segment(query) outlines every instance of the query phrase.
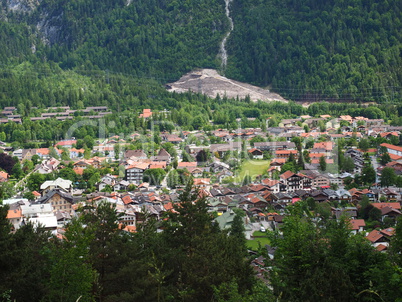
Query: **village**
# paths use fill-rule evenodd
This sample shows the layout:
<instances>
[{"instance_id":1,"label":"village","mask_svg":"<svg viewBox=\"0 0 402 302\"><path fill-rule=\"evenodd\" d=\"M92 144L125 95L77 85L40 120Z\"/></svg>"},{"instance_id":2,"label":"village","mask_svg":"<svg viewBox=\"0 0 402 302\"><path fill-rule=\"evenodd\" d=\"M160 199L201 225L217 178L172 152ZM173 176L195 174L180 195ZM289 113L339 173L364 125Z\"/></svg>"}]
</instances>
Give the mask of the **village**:
<instances>
[{"instance_id":1,"label":"village","mask_svg":"<svg viewBox=\"0 0 402 302\"><path fill-rule=\"evenodd\" d=\"M390 126L381 119L370 119L363 117L321 115L317 117L305 116L281 120L278 127L256 128L240 128L232 132L225 129L185 131L175 129L170 132L153 133L149 131L145 134L134 132L128 137L115 136L95 141L90 154L79 146L80 142L73 138L59 141L52 148L14 149L0 142L3 153L18 158L21 165L29 161L35 162L33 169L17 183L15 195L3 200L3 205L9 205L8 218L15 231L28 222L47 229L62 239L65 225L79 214L79 210L86 205L96 205L102 202L112 203L121 215L120 227L128 232L136 232L137 227L151 216L160 221L166 212L173 211L181 192L188 181L192 181L200 196L206 199L208 210L216 216L215 220L221 229L229 229L238 209L244 212L245 235L252 250L267 243L264 237L267 231L280 231L288 205L304 200L308 203L311 211L318 211L335 219L346 217L350 222L350 231L355 234L360 232L380 252L386 251L393 235L396 218L401 215L401 200L402 148L399 144L402 127ZM39 118L67 118L71 113L67 107L54 113L44 114ZM107 107L86 108L87 113L98 112L97 119L109 113ZM10 181L10 174L2 170L0 180L3 184ZM144 109L139 118L150 119L153 113L150 109ZM19 118L12 115L12 108L5 108L9 119ZM269 254L275 250L268 246Z\"/></svg>"}]
</instances>

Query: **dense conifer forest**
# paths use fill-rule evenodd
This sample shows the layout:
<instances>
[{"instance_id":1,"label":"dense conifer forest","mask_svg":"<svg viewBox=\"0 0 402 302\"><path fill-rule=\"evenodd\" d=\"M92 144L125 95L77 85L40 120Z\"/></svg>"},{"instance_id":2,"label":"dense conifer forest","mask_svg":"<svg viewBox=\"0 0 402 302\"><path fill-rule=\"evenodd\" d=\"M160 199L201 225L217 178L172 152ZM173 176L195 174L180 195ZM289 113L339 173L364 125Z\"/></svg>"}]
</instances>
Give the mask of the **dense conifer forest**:
<instances>
[{"instance_id":1,"label":"dense conifer forest","mask_svg":"<svg viewBox=\"0 0 402 302\"><path fill-rule=\"evenodd\" d=\"M234 28L227 42L228 62L227 70L221 70L228 76L239 80L266 86L292 100L346 100L388 102L399 101L401 93L401 7L400 1L390 0L383 3L371 0L363 1L318 1L314 0L296 1L275 1L235 0L229 6ZM44 0L38 3L20 0L25 9L12 9L12 1L4 1L0 26L0 38L1 78L7 79L11 70L19 72L25 69L20 63L29 62L42 77L55 70L51 66L71 71L70 76L81 73L87 77L99 77L100 72L122 73L125 77L151 79L163 84L177 79L184 73L196 68L220 68L219 45L229 28L229 22L224 13L224 1L112 1L62 1ZM34 85L33 93L42 87L26 81L20 85Z\"/></svg>"},{"instance_id":2,"label":"dense conifer forest","mask_svg":"<svg viewBox=\"0 0 402 302\"><path fill-rule=\"evenodd\" d=\"M402 46L401 1L346 0L231 0L228 8L235 27L231 33L224 0L3 0L0 5L0 111L7 106L15 106L22 123L0 122L0 140L15 149L49 147L52 152L56 141L74 136L89 155L100 132L107 137L129 138L127 149L140 149L150 145L173 149L173 144L161 142L160 131L203 130L212 143L221 143L222 139L211 136L212 130L225 129L277 127L282 119L311 115L351 115L383 120L393 126L402 126ZM160 301L254 301L397 301L401 298L402 262L402 223L398 223L388 253L376 252L362 235L352 235L345 220L332 220L328 211L321 211L302 201L288 208L282 232L270 233L269 239L278 251L273 261L269 260L270 269L257 280L249 264L259 255L269 259L266 248L259 246L258 255L247 250L241 214L237 213L230 229L221 230L208 210L205 199L188 184L170 211L158 221L146 215L134 233L124 231L115 207L105 203L83 206L59 238L28 223L14 232L6 219L8 206L0 207L0 301ZM249 99L229 99L224 94L212 98L196 93L169 93L163 86L195 68L214 68L231 78L265 87L286 97L290 102L253 102ZM45 112L54 113L58 106L68 106L76 111L71 119L64 121L53 118L31 121ZM89 106L107 106L111 113L90 122L82 111ZM93 168L88 168L80 179L93 188L101 175ZM222 40L227 33L228 64L222 68L219 53ZM31 191L38 189L47 177L34 173L27 184ZM1 159L15 165L9 171L18 179L29 167L14 164L14 158ZM70 165L58 176L79 181ZM152 119L139 118L139 113L146 108L152 109ZM14 190L0 188L1 198L14 196ZM372 140L374 148L385 140L380 138ZM301 106L300 101L315 101L309 107ZM129 137L135 132L140 137L136 140Z\"/></svg>"},{"instance_id":3,"label":"dense conifer forest","mask_svg":"<svg viewBox=\"0 0 402 302\"><path fill-rule=\"evenodd\" d=\"M395 100L395 91L400 93L402 80L401 65L401 2L397 0L383 1L366 0L346 1L341 0L323 1L315 0L295 1L291 0L281 1L274 0L260 1L239 0L233 2L233 12L235 27L232 37L229 41L228 50L232 59L227 74L242 80L269 86L292 99L330 99L390 101Z\"/></svg>"}]
</instances>

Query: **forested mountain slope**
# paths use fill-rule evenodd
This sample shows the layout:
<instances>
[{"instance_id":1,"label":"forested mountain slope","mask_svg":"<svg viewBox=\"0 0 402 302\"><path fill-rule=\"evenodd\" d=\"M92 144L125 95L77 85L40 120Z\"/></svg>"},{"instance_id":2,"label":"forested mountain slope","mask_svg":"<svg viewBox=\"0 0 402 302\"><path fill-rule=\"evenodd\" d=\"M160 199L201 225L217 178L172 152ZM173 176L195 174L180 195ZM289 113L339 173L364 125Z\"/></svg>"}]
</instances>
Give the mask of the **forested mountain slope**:
<instances>
[{"instance_id":1,"label":"forested mountain slope","mask_svg":"<svg viewBox=\"0 0 402 302\"><path fill-rule=\"evenodd\" d=\"M271 85L273 89L292 99L352 99L386 101L395 99L396 92L401 92L402 70L401 44L402 40L401 22L402 2L398 0L381 1L369 0L355 0L351 1L337 0L268 0L264 1L252 0L234 0L232 6L235 28L229 40L228 51L231 56L228 61L230 65L226 75L237 79L262 85Z\"/></svg>"},{"instance_id":2,"label":"forested mountain slope","mask_svg":"<svg viewBox=\"0 0 402 302\"><path fill-rule=\"evenodd\" d=\"M216 57L220 40L225 28L224 8L218 0L194 1L175 1L163 0L129 1L123 0L111 1L101 0L79 1L63 1L43 0L38 8L31 17L31 23L39 22L40 29L51 48L45 53L49 59L60 63L63 68L82 67L92 69L96 66L103 70L108 69L118 72L123 72L139 76L149 76L159 78L163 81L180 77L184 71L197 67L217 67Z\"/></svg>"},{"instance_id":3,"label":"forested mountain slope","mask_svg":"<svg viewBox=\"0 0 402 302\"><path fill-rule=\"evenodd\" d=\"M78 75L97 79L104 74L106 83L108 74L124 73L123 77L141 78L141 81L151 78L163 84L176 80L183 74L195 68L220 68L219 45L229 28L229 21L225 14L225 2L216 0L192 1L153 0L145 1L118 0L114 1L98 0L43 0L39 1L23 0L7 0L2 2L2 11L0 15L0 81L6 84L13 73L13 83L0 96L0 103L7 104L16 100L11 97L19 93L18 87L27 86L33 94L44 94L36 76L20 77L28 60L31 69L42 77L47 77L55 70L69 70L73 81ZM401 1L395 0L382 2L371 0L333 1L307 0L298 1L290 0L232 0L230 4L230 14L234 23L234 29L227 42L228 62L226 76L262 86L266 86L290 99L297 100L352 100L363 101L372 100L380 102L397 101L401 98L402 64L401 50L402 46ZM54 103L54 98L40 100L45 104ZM57 87L57 80L53 76L52 81ZM63 84L55 90L64 89ZM21 100L30 98L24 95ZM94 89L102 90L102 86Z\"/></svg>"}]
</instances>

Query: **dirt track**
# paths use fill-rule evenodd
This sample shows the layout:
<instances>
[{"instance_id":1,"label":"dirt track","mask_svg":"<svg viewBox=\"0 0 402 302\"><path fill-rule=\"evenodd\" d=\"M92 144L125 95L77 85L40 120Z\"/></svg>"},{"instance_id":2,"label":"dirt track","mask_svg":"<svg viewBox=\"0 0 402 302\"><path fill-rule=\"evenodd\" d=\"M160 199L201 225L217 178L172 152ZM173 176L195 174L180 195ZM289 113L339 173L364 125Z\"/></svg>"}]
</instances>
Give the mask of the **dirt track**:
<instances>
[{"instance_id":1,"label":"dirt track","mask_svg":"<svg viewBox=\"0 0 402 302\"><path fill-rule=\"evenodd\" d=\"M269 92L269 90L264 89L248 84L229 79L218 74L216 70L210 69L202 69L193 71L183 76L177 81L167 85L168 91L185 92L190 91L202 93L214 98L218 93L222 98L225 94L229 98L236 98L237 96L241 99L243 99L249 94L251 100L255 102L259 100L266 101L277 101L288 102L278 94Z\"/></svg>"}]
</instances>

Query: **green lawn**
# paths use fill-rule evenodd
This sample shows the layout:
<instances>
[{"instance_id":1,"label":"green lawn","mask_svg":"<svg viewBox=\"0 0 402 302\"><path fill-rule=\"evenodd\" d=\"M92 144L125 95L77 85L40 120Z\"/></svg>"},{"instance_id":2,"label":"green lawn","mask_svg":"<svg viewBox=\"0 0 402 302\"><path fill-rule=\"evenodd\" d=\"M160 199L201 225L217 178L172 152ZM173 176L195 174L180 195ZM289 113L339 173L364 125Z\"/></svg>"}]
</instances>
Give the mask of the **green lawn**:
<instances>
[{"instance_id":1,"label":"green lawn","mask_svg":"<svg viewBox=\"0 0 402 302\"><path fill-rule=\"evenodd\" d=\"M254 180L256 176L264 174L267 170L269 168L270 162L269 160L248 160L243 162L240 168L240 174L236 176L235 181L240 183L243 181L244 177L248 175L251 176L252 180Z\"/></svg>"},{"instance_id":2,"label":"green lawn","mask_svg":"<svg viewBox=\"0 0 402 302\"><path fill-rule=\"evenodd\" d=\"M253 234L253 236L257 237L262 236L266 236L267 234L267 232L255 231Z\"/></svg>"},{"instance_id":3,"label":"green lawn","mask_svg":"<svg viewBox=\"0 0 402 302\"><path fill-rule=\"evenodd\" d=\"M260 238L256 238L247 241L247 246L249 249L254 250L256 251L259 247L259 242L262 248L263 247L268 244L270 244L270 240L266 237L262 237ZM267 236L267 232L256 231L251 235L254 236Z\"/></svg>"},{"instance_id":4,"label":"green lawn","mask_svg":"<svg viewBox=\"0 0 402 302\"><path fill-rule=\"evenodd\" d=\"M268 244L270 244L270 240L268 238L264 237L265 238L257 238L250 240L247 241L247 248L252 250L257 251L259 247L259 242L262 248L263 247Z\"/></svg>"}]
</instances>

